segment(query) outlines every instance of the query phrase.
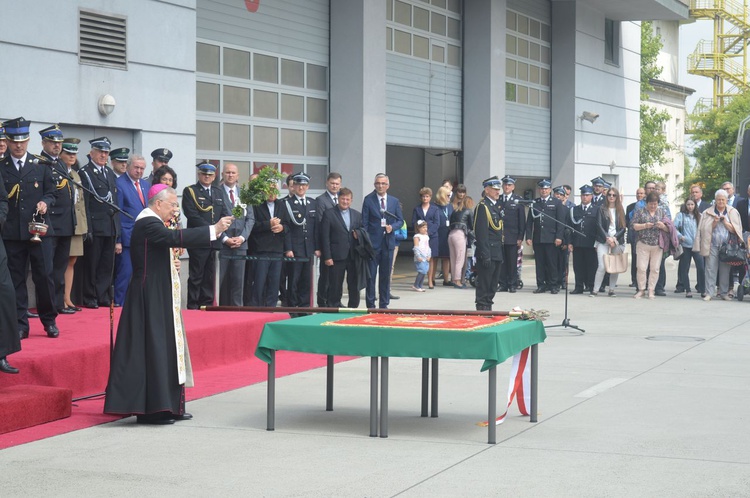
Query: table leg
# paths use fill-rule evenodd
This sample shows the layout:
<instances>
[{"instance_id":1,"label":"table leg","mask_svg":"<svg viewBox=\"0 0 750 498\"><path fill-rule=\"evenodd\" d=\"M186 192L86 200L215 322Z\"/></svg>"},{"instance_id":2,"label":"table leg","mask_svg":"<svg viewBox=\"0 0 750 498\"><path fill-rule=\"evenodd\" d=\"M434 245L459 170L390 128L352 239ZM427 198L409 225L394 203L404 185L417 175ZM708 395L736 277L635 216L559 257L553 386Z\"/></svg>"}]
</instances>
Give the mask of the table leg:
<instances>
[{"instance_id":1,"label":"table leg","mask_svg":"<svg viewBox=\"0 0 750 498\"><path fill-rule=\"evenodd\" d=\"M431 410L431 418L438 418L438 382L439 362L438 358L432 358L432 369Z\"/></svg>"},{"instance_id":2,"label":"table leg","mask_svg":"<svg viewBox=\"0 0 750 498\"><path fill-rule=\"evenodd\" d=\"M275 351L271 349L270 354L271 360L267 368L267 431L275 431Z\"/></svg>"},{"instance_id":3,"label":"table leg","mask_svg":"<svg viewBox=\"0 0 750 498\"><path fill-rule=\"evenodd\" d=\"M334 372L334 359L333 355L327 355L327 371L326 394L326 411L333 411L333 394Z\"/></svg>"},{"instance_id":4,"label":"table leg","mask_svg":"<svg viewBox=\"0 0 750 498\"><path fill-rule=\"evenodd\" d=\"M537 406L538 384L538 343L531 346L530 354L531 358L530 386L531 390L530 422L534 423L537 422Z\"/></svg>"},{"instance_id":5,"label":"table leg","mask_svg":"<svg viewBox=\"0 0 750 498\"><path fill-rule=\"evenodd\" d=\"M377 416L378 400L377 386L378 380L378 357L371 357L370 388L370 437L378 437L378 431Z\"/></svg>"},{"instance_id":6,"label":"table leg","mask_svg":"<svg viewBox=\"0 0 750 498\"><path fill-rule=\"evenodd\" d=\"M488 416L488 444L496 444L496 440L497 394L497 380L496 367L492 366L488 372L489 377Z\"/></svg>"},{"instance_id":7,"label":"table leg","mask_svg":"<svg viewBox=\"0 0 750 498\"><path fill-rule=\"evenodd\" d=\"M421 405L421 417L428 417L428 399L429 377L429 358L422 358L422 382Z\"/></svg>"},{"instance_id":8,"label":"table leg","mask_svg":"<svg viewBox=\"0 0 750 498\"><path fill-rule=\"evenodd\" d=\"M380 438L388 438L388 401L389 397L388 393L389 385L389 357L381 357L381 391L380 424Z\"/></svg>"}]
</instances>

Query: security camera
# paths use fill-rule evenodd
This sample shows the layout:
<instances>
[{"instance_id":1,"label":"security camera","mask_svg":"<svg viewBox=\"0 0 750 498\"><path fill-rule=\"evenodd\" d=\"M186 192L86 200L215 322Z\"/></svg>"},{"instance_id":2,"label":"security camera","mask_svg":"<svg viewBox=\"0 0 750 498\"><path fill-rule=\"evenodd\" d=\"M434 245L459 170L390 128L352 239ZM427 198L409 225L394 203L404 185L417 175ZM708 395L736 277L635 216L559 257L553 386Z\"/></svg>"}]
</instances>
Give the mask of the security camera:
<instances>
[{"instance_id":1,"label":"security camera","mask_svg":"<svg viewBox=\"0 0 750 498\"><path fill-rule=\"evenodd\" d=\"M582 115L580 117L581 120L584 120L593 123L598 119L599 115L598 113L595 113L587 111L583 111Z\"/></svg>"}]
</instances>

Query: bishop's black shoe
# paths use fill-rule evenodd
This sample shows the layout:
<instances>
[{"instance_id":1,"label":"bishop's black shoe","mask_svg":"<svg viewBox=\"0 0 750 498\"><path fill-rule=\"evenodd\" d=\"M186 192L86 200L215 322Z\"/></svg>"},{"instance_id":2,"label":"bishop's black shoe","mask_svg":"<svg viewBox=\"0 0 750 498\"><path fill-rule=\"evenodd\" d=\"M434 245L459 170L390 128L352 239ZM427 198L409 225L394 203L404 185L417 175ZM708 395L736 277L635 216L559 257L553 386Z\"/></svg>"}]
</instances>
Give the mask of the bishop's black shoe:
<instances>
[{"instance_id":1,"label":"bishop's black shoe","mask_svg":"<svg viewBox=\"0 0 750 498\"><path fill-rule=\"evenodd\" d=\"M20 371L16 368L11 366L8 362L6 357L2 357L1 359L0 357L0 371L10 374L18 374Z\"/></svg>"},{"instance_id":2,"label":"bishop's black shoe","mask_svg":"<svg viewBox=\"0 0 750 498\"><path fill-rule=\"evenodd\" d=\"M182 413L184 414L179 415L171 414L169 417L175 421L182 421L189 420L193 419L193 415L187 412Z\"/></svg>"}]
</instances>

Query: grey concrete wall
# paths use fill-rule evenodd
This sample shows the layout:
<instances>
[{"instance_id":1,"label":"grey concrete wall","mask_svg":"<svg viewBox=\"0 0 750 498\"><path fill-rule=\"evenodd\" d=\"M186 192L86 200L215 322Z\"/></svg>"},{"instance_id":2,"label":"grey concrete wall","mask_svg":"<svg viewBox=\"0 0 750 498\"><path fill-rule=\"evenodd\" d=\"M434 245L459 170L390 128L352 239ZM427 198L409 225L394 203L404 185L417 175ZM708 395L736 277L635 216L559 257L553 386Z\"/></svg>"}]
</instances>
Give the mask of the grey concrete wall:
<instances>
[{"instance_id":1,"label":"grey concrete wall","mask_svg":"<svg viewBox=\"0 0 750 498\"><path fill-rule=\"evenodd\" d=\"M344 174L347 186L353 190L355 199L360 199L373 188L372 183L374 176L386 169L385 136L385 76L386 68L385 45L385 2L361 0L331 0L331 44L330 71L331 77L330 106L330 169Z\"/></svg>"}]
</instances>

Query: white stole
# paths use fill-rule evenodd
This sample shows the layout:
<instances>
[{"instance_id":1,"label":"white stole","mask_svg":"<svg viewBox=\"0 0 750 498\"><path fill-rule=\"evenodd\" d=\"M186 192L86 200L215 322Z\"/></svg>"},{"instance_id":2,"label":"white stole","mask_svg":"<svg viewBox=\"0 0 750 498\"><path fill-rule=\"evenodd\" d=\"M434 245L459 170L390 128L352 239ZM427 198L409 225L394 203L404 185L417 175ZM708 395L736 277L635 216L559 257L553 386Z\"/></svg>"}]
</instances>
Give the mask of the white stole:
<instances>
[{"instance_id":1,"label":"white stole","mask_svg":"<svg viewBox=\"0 0 750 498\"><path fill-rule=\"evenodd\" d=\"M175 338L177 365L179 384L184 384L188 387L192 387L194 382L186 336L183 327L181 313L181 286L179 273L176 267L174 254L171 248L165 248L170 254L170 271L172 295L172 314ZM147 207L137 216L136 221L146 217L155 217L162 223L164 222L157 214Z\"/></svg>"}]
</instances>

